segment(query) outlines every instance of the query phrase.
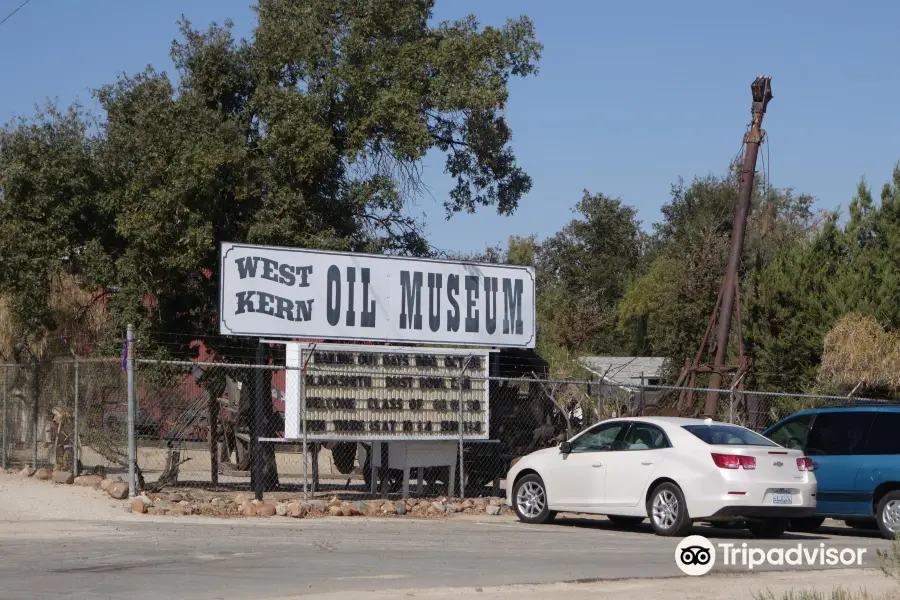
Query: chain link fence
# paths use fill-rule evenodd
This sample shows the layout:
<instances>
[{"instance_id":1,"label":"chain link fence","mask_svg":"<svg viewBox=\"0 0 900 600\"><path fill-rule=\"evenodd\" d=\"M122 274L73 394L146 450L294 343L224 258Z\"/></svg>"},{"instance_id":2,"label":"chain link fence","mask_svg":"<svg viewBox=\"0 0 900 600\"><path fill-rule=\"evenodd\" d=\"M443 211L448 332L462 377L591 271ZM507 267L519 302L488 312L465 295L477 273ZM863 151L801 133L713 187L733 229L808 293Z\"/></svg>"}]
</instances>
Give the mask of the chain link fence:
<instances>
[{"instance_id":1,"label":"chain link fence","mask_svg":"<svg viewBox=\"0 0 900 600\"><path fill-rule=\"evenodd\" d=\"M361 499L404 496L502 496L505 475L515 458L557 444L600 420L624 416L684 414L704 402L707 390L654 385L620 385L588 380L555 380L528 368L518 369L528 375L496 377L496 362L487 353L449 354L438 349L407 355L380 346L376 350L302 353L307 358L282 365L227 364L211 362L133 360L134 402L135 492L190 487L219 492L244 490L268 494L303 494L308 498L344 494ZM36 365L0 365L2 460L4 468L41 467L128 477L129 463L129 392L123 359L55 360ZM761 430L798 410L847 403L846 397L720 389L718 420ZM859 403L880 401L852 398Z\"/></svg>"}]
</instances>

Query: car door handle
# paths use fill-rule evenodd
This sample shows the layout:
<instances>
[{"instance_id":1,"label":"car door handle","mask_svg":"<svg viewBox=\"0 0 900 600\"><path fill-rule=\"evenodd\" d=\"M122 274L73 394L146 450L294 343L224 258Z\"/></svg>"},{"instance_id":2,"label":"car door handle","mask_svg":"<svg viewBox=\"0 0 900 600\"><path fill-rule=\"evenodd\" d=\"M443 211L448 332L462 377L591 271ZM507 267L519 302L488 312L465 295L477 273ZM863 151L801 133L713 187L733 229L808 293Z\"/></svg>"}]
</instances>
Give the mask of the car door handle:
<instances>
[{"instance_id":1,"label":"car door handle","mask_svg":"<svg viewBox=\"0 0 900 600\"><path fill-rule=\"evenodd\" d=\"M596 468L604 466L601 464L603 463L595 463L597 464L592 464L592 467Z\"/></svg>"},{"instance_id":2,"label":"car door handle","mask_svg":"<svg viewBox=\"0 0 900 600\"><path fill-rule=\"evenodd\" d=\"M654 463L651 461L645 461L641 463L642 465L647 466L651 465Z\"/></svg>"}]
</instances>

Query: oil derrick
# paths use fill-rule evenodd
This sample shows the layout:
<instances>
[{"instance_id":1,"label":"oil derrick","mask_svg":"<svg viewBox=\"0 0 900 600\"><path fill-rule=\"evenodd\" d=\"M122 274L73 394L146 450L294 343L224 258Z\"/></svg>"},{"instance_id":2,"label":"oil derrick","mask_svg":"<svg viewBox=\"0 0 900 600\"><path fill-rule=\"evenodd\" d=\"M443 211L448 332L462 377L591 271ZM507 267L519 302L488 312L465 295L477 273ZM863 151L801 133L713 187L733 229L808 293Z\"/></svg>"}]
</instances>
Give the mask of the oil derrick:
<instances>
[{"instance_id":1,"label":"oil derrick","mask_svg":"<svg viewBox=\"0 0 900 600\"><path fill-rule=\"evenodd\" d=\"M751 84L752 99L750 128L744 135L744 154L727 266L717 300L698 350L692 361L687 360L676 385L694 389L698 374L710 374L710 379L703 416L716 418L719 391L726 374L733 373L731 386L743 390L743 381L750 368L750 361L745 351L741 327L741 305L739 269L743 252L745 232L751 205L758 151L766 133L761 127L768 103L772 98L771 77L759 76ZM739 360L737 365L726 365L725 361L732 329L732 319L735 318ZM678 414L686 415L693 412L693 389L688 389L681 392L677 406ZM712 365L704 362L704 357L709 353L714 354ZM710 335L715 330L716 334L714 342L710 345Z\"/></svg>"}]
</instances>

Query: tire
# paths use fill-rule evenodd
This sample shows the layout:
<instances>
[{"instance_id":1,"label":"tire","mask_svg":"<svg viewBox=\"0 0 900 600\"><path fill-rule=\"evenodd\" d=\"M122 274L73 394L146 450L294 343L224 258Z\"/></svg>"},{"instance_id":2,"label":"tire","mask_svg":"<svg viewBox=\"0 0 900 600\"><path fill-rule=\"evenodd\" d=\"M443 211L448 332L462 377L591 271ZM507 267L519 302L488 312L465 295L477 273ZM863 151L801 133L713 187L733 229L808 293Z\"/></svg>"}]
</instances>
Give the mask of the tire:
<instances>
[{"instance_id":1,"label":"tire","mask_svg":"<svg viewBox=\"0 0 900 600\"><path fill-rule=\"evenodd\" d=\"M824 523L825 519L817 517L810 517L806 518L802 518L790 519L788 529L792 531L810 533L815 531Z\"/></svg>"},{"instance_id":2,"label":"tire","mask_svg":"<svg viewBox=\"0 0 900 600\"><path fill-rule=\"evenodd\" d=\"M512 495L513 507L520 521L530 524L542 524L552 520L556 513L549 510L545 485L541 477L534 473L523 476L516 483Z\"/></svg>"},{"instance_id":3,"label":"tire","mask_svg":"<svg viewBox=\"0 0 900 600\"><path fill-rule=\"evenodd\" d=\"M607 518L617 527L625 529L633 529L644 521L643 517L624 516L614 515L607 515Z\"/></svg>"},{"instance_id":4,"label":"tire","mask_svg":"<svg viewBox=\"0 0 900 600\"><path fill-rule=\"evenodd\" d=\"M891 491L884 495L879 501L876 516L878 527L883 537L893 540L897 538L900 533L900 491Z\"/></svg>"},{"instance_id":5,"label":"tire","mask_svg":"<svg viewBox=\"0 0 900 600\"><path fill-rule=\"evenodd\" d=\"M688 513L685 500L681 489L673 483L663 482L654 489L647 502L647 510L653 530L658 536L673 537L685 537L690 531L693 524Z\"/></svg>"},{"instance_id":6,"label":"tire","mask_svg":"<svg viewBox=\"0 0 900 600\"><path fill-rule=\"evenodd\" d=\"M768 519L761 521L748 521L747 526L748 530L756 537L761 538L776 538L781 537L788 528L790 523L788 519Z\"/></svg>"},{"instance_id":7,"label":"tire","mask_svg":"<svg viewBox=\"0 0 900 600\"><path fill-rule=\"evenodd\" d=\"M848 528L854 529L869 530L878 530L878 523L874 520L852 519L843 521Z\"/></svg>"}]
</instances>

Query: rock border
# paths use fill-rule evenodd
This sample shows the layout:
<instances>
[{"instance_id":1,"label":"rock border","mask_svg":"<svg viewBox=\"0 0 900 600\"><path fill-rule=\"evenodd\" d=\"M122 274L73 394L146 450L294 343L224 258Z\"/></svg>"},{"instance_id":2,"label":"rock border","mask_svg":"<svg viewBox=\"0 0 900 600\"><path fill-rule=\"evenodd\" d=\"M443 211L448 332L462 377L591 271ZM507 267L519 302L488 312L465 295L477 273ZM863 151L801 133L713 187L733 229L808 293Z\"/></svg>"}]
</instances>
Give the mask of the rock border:
<instances>
[{"instance_id":1,"label":"rock border","mask_svg":"<svg viewBox=\"0 0 900 600\"><path fill-rule=\"evenodd\" d=\"M404 500L371 500L351 501L338 498L309 500L285 498L276 501L272 500L258 501L253 494L242 492L231 494L214 495L206 500L200 496L211 495L206 489L195 492L175 490L169 492L145 493L129 499L129 486L120 478L109 478L93 474L74 477L70 472L45 469L33 470L30 466L17 471L0 469L0 475L13 475L45 481L54 485L74 485L98 490L117 500L125 501L125 510L137 514L180 516L197 515L223 518L270 517L301 518L332 517L401 517L425 519L446 517L458 514L495 516L513 513L503 497L461 499L447 497L427 498L411 498Z\"/></svg>"}]
</instances>

